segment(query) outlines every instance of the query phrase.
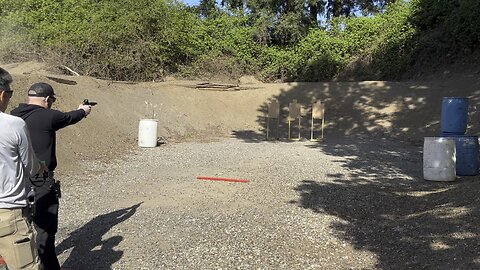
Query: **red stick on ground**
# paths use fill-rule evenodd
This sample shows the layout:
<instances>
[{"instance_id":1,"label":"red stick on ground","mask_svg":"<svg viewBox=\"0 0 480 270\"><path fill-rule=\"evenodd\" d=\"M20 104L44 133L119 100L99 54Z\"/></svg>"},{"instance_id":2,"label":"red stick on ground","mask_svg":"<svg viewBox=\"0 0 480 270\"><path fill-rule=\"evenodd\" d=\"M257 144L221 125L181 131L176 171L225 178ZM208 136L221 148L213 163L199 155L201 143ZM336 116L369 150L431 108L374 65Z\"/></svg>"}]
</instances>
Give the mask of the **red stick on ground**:
<instances>
[{"instance_id":1,"label":"red stick on ground","mask_svg":"<svg viewBox=\"0 0 480 270\"><path fill-rule=\"evenodd\" d=\"M197 179L200 180L205 180L218 181L235 182L240 182L245 183L250 182L250 180L240 179L224 178L212 177L198 176Z\"/></svg>"}]
</instances>

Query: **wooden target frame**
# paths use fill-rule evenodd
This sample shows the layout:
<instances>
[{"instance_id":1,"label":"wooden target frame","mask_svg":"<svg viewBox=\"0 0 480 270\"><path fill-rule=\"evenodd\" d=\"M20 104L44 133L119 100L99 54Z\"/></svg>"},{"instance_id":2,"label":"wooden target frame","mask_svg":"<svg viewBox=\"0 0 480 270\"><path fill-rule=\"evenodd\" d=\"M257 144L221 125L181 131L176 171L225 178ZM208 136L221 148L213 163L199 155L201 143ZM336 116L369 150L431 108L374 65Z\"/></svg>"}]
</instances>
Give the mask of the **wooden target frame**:
<instances>
[{"instance_id":1,"label":"wooden target frame","mask_svg":"<svg viewBox=\"0 0 480 270\"><path fill-rule=\"evenodd\" d=\"M266 140L269 140L270 130L270 119L276 119L276 125L275 134L276 139L278 139L279 120L280 110L280 106L278 100L275 99L268 103L268 109L266 117Z\"/></svg>"},{"instance_id":2,"label":"wooden target frame","mask_svg":"<svg viewBox=\"0 0 480 270\"><path fill-rule=\"evenodd\" d=\"M310 140L313 141L323 141L324 139L324 135L325 115L325 102L323 103L320 101L316 101L316 102L312 104L312 108L311 129L311 136ZM321 137L319 138L315 138L314 133L314 120L317 119L321 119Z\"/></svg>"},{"instance_id":3,"label":"wooden target frame","mask_svg":"<svg viewBox=\"0 0 480 270\"><path fill-rule=\"evenodd\" d=\"M302 108L300 104L298 103L296 99L292 99L294 100L289 104L288 125L288 140L294 140L298 141L301 140L301 114ZM294 120L298 119L298 138L292 138L291 135L291 124Z\"/></svg>"}]
</instances>

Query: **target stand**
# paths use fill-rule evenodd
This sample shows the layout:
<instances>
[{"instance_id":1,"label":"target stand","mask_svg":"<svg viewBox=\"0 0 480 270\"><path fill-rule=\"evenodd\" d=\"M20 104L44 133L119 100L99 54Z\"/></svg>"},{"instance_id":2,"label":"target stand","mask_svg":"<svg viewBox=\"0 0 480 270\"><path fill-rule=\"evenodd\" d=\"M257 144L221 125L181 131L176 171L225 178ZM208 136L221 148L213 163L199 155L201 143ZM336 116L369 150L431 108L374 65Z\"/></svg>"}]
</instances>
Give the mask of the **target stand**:
<instances>
[{"instance_id":1,"label":"target stand","mask_svg":"<svg viewBox=\"0 0 480 270\"><path fill-rule=\"evenodd\" d=\"M279 117L280 107L278 102L276 99L271 101L268 105L268 109L266 117L266 140L270 140L270 120L272 119L276 126L275 129L275 135L274 137L277 141L279 138L278 134L279 124Z\"/></svg>"},{"instance_id":2,"label":"target stand","mask_svg":"<svg viewBox=\"0 0 480 270\"><path fill-rule=\"evenodd\" d=\"M297 141L301 140L301 106L297 101L295 98L289 105L288 124L288 140L293 140ZM297 118L298 120L298 138L292 138L291 129L292 122L296 122Z\"/></svg>"},{"instance_id":3,"label":"target stand","mask_svg":"<svg viewBox=\"0 0 480 270\"><path fill-rule=\"evenodd\" d=\"M311 132L310 141L322 141L324 140L324 136L325 112L325 103L320 102L322 101L318 101L312 104ZM315 133L314 127L315 127L314 123L315 119L320 120L321 120L321 136L316 138L314 133Z\"/></svg>"}]
</instances>

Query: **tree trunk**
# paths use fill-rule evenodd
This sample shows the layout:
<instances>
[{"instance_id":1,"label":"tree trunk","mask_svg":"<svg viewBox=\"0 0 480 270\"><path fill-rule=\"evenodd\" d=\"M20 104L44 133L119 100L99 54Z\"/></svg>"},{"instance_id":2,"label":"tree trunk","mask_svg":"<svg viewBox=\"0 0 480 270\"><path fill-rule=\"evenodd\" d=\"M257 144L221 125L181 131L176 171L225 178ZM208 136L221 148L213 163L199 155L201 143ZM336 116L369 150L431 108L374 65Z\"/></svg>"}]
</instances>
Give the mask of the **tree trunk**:
<instances>
[{"instance_id":1,"label":"tree trunk","mask_svg":"<svg viewBox=\"0 0 480 270\"><path fill-rule=\"evenodd\" d=\"M319 11L318 5L317 1L314 1L310 3L309 10L310 26L313 27L318 27L317 18Z\"/></svg>"},{"instance_id":2,"label":"tree trunk","mask_svg":"<svg viewBox=\"0 0 480 270\"><path fill-rule=\"evenodd\" d=\"M332 13L333 17L340 17L342 14L342 5L341 0L329 0L334 3L332 3Z\"/></svg>"}]
</instances>

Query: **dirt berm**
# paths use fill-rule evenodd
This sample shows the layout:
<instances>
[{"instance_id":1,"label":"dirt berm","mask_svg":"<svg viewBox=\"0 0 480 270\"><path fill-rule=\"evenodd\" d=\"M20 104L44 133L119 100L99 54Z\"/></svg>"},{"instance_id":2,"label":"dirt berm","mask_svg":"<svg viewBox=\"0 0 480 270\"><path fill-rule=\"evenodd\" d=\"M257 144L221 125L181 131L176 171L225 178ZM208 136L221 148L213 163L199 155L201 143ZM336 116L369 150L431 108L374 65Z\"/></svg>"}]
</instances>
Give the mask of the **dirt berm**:
<instances>
[{"instance_id":1,"label":"dirt berm","mask_svg":"<svg viewBox=\"0 0 480 270\"><path fill-rule=\"evenodd\" d=\"M277 98L281 105L279 135L281 139L287 137L286 116L289 102L295 99L305 107L302 123L302 137L310 138L309 105L318 98L326 103L326 140L331 136L376 136L418 145L422 143L423 137L438 135L442 96L465 96L470 98L469 134L477 134L480 129L480 119L476 106L480 97L480 77L478 72L466 72L458 73L446 71L427 80L399 82L372 81L354 82L300 83L264 84L250 78L240 80L238 88L225 90L219 89L199 89L194 86L205 81L188 81L168 80L164 82L145 82L139 83L110 81L81 76L69 76L54 72L40 63L29 62L0 65L14 75L13 87L15 94L8 108L8 112L25 100L28 87L35 82L47 82L53 86L58 95L54 108L61 110L75 109L86 98L98 102L89 117L78 124L59 131L58 142L59 170L66 171L78 169L76 165L86 159L98 159L108 162L121 158L137 148L138 123L141 118L152 118L154 113L159 125L159 136L168 143L190 140L207 141L229 136L248 141L265 140L265 114L267 102ZM55 78L74 81L69 84L58 82Z\"/></svg>"}]
</instances>

